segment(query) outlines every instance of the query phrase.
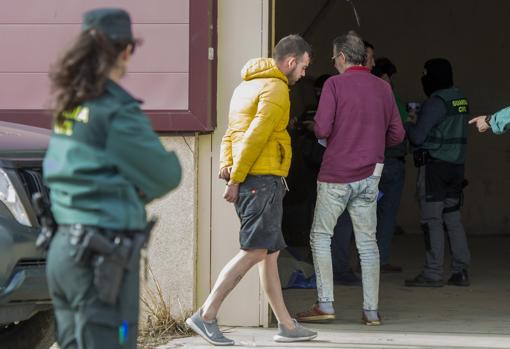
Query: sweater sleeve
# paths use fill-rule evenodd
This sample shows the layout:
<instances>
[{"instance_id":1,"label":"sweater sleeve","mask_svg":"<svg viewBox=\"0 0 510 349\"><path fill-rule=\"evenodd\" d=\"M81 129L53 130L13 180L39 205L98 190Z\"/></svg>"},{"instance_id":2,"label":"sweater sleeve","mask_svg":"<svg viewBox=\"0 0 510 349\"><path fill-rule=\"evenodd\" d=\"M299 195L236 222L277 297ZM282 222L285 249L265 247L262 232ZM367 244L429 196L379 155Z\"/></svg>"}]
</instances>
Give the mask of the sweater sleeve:
<instances>
[{"instance_id":1,"label":"sweater sleeve","mask_svg":"<svg viewBox=\"0 0 510 349\"><path fill-rule=\"evenodd\" d=\"M317 138L320 139L328 138L333 130L333 126L335 118L336 108L336 99L334 91L334 85L331 79L328 79L325 83L322 90L320 98L319 104L315 118L315 122L314 131Z\"/></svg>"},{"instance_id":2,"label":"sweater sleeve","mask_svg":"<svg viewBox=\"0 0 510 349\"><path fill-rule=\"evenodd\" d=\"M405 136L405 132L402 124L402 120L399 112L397 106L396 102L392 94L391 101L389 110L390 120L386 134L386 147L390 147L398 145L402 143Z\"/></svg>"},{"instance_id":3,"label":"sweater sleeve","mask_svg":"<svg viewBox=\"0 0 510 349\"><path fill-rule=\"evenodd\" d=\"M501 134L506 132L507 131L510 124L510 107L507 107L493 114L490 123L491 128L494 134Z\"/></svg>"},{"instance_id":4,"label":"sweater sleeve","mask_svg":"<svg viewBox=\"0 0 510 349\"><path fill-rule=\"evenodd\" d=\"M430 131L446 117L447 110L444 102L438 97L432 97L423 103L422 109L415 124L407 122L405 126L409 141L415 146L419 146L424 143Z\"/></svg>"}]
</instances>

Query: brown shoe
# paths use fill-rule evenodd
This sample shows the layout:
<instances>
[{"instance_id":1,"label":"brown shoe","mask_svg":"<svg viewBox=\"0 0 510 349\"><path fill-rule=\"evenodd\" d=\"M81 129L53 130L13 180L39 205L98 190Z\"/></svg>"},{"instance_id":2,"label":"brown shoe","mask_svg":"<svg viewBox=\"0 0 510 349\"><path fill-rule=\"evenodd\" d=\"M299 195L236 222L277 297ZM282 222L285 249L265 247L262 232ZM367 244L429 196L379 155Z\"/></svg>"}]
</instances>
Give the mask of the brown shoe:
<instances>
[{"instance_id":1,"label":"brown shoe","mask_svg":"<svg viewBox=\"0 0 510 349\"><path fill-rule=\"evenodd\" d=\"M334 313L326 313L320 310L319 305L315 304L312 308L306 311L296 314L296 319L301 322L313 322L330 320L334 320L336 317Z\"/></svg>"},{"instance_id":2,"label":"brown shoe","mask_svg":"<svg viewBox=\"0 0 510 349\"><path fill-rule=\"evenodd\" d=\"M401 266L397 266L389 264L383 264L385 265L381 265L380 268L381 273L401 273L403 270Z\"/></svg>"},{"instance_id":3,"label":"brown shoe","mask_svg":"<svg viewBox=\"0 0 510 349\"><path fill-rule=\"evenodd\" d=\"M368 326L376 326L381 325L381 318L379 313L378 311L376 316L375 316L372 314L373 312L363 310L362 313L362 323Z\"/></svg>"}]
</instances>

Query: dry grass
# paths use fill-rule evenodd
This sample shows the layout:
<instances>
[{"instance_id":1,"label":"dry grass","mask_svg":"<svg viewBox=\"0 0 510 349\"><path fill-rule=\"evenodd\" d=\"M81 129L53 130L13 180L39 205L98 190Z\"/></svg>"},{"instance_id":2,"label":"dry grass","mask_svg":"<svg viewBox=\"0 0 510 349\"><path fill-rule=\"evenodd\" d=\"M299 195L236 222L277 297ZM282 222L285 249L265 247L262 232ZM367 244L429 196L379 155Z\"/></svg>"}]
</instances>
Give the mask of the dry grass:
<instances>
[{"instance_id":1,"label":"dry grass","mask_svg":"<svg viewBox=\"0 0 510 349\"><path fill-rule=\"evenodd\" d=\"M171 313L171 308L169 302L165 300L161 287L149 265L148 269L154 288L146 286L143 294L141 298L142 305L144 308L144 318L141 323L138 342L141 349L151 349L163 344L168 343L172 338L176 338L190 336L192 332L185 323L185 319L192 314L181 311L179 318L174 318Z\"/></svg>"}]
</instances>

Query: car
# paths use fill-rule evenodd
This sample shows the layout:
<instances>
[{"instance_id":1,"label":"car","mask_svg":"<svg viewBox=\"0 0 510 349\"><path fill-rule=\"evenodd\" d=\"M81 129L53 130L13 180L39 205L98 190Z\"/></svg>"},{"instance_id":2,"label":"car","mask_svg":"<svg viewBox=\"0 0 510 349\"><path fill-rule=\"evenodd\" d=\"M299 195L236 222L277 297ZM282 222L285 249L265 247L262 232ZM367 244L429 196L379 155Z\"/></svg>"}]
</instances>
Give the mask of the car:
<instances>
[{"instance_id":1,"label":"car","mask_svg":"<svg viewBox=\"0 0 510 349\"><path fill-rule=\"evenodd\" d=\"M28 348L33 349L48 349L55 341L54 317L46 280L45 268L46 264L45 252L36 249L35 242L40 231L40 225L31 201L32 194L40 193L47 198L49 194L43 183L42 174L42 162L50 137L50 131L41 128L0 121L0 347L12 349Z\"/></svg>"}]
</instances>

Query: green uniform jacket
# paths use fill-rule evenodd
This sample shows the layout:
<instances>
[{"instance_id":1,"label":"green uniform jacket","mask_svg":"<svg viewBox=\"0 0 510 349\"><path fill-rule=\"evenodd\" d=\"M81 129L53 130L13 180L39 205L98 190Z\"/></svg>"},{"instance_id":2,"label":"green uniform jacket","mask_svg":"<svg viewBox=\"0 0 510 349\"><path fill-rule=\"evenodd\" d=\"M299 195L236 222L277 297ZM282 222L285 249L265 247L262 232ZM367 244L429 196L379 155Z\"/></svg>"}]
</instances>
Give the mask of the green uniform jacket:
<instances>
[{"instance_id":1,"label":"green uniform jacket","mask_svg":"<svg viewBox=\"0 0 510 349\"><path fill-rule=\"evenodd\" d=\"M146 224L145 204L175 188L179 184L181 177L181 168L175 153L166 151L151 126L150 122L140 109L139 102L113 81L108 80L103 94L64 114L66 122L55 126L53 132L43 166L45 180L51 191L52 210L58 224L81 224L98 226L103 228L136 230L143 228Z\"/></svg>"},{"instance_id":2,"label":"green uniform jacket","mask_svg":"<svg viewBox=\"0 0 510 349\"><path fill-rule=\"evenodd\" d=\"M431 95L441 98L445 104L446 110L446 117L430 131L422 147L423 149L427 149L431 157L448 162L458 164L462 164L465 162L466 152L469 104L463 93L457 88L453 87L436 91Z\"/></svg>"},{"instance_id":3,"label":"green uniform jacket","mask_svg":"<svg viewBox=\"0 0 510 349\"><path fill-rule=\"evenodd\" d=\"M497 134L501 134L507 131L508 128L510 124L510 106L499 111L492 115L490 122L491 130L492 128L493 133Z\"/></svg>"},{"instance_id":4,"label":"green uniform jacket","mask_svg":"<svg viewBox=\"0 0 510 349\"><path fill-rule=\"evenodd\" d=\"M396 158L403 157L407 154L408 142L406 138L402 143L396 146L392 147L386 148L385 153L385 158ZM402 102L399 96L394 93L394 94L399 113L403 123L407 122L409 117L405 107Z\"/></svg>"}]
</instances>

